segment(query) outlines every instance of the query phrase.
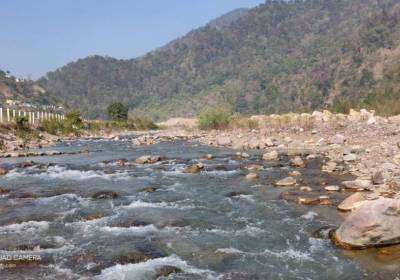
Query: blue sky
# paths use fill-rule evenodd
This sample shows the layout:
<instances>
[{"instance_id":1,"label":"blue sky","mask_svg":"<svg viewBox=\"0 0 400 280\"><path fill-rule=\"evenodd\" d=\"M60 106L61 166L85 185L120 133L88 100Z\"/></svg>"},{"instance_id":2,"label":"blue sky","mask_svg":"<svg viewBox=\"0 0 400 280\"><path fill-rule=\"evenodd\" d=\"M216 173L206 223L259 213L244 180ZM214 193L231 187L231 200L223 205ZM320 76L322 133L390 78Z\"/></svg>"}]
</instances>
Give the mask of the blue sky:
<instances>
[{"instance_id":1,"label":"blue sky","mask_svg":"<svg viewBox=\"0 0 400 280\"><path fill-rule=\"evenodd\" d=\"M1 0L1 11L0 24L1 28L0 47L0 69L7 70L19 77L29 77L35 79L69 62L94 54L111 56L118 58L134 58L163 45L195 28L199 27L219 16L236 8L256 6L266 0Z\"/></svg>"}]
</instances>

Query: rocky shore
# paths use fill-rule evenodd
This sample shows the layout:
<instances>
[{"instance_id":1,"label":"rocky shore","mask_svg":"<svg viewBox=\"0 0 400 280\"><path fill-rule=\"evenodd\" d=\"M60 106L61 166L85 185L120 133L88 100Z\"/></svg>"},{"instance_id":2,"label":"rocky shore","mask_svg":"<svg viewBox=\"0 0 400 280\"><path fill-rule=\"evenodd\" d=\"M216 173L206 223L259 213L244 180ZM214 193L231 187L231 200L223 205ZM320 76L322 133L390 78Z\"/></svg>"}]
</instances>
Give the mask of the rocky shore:
<instances>
[{"instance_id":1,"label":"rocky shore","mask_svg":"<svg viewBox=\"0 0 400 280\"><path fill-rule=\"evenodd\" d=\"M345 218L340 227L331 233L332 241L341 247L355 249L386 246L400 243L400 161L400 116L386 118L375 116L374 112L365 110L357 111L351 110L349 115L336 114L326 111L309 114L295 114L260 116L252 116L251 119L258 122L258 129L235 128L226 130L199 131L196 127L196 119L177 119L164 123L164 130L128 133L137 135L133 141L132 145L151 145L163 141L185 140L196 141L208 145L236 149L238 158L248 158L247 150L261 150L263 161L276 161L282 156L290 158L291 165L297 170L287 174L286 178L274 182L275 187L283 189L281 197L286 200L305 205L336 205L334 201L335 193L339 192L349 194L346 199L337 203L337 210L345 212ZM324 185L315 191L309 186L301 184L300 176L308 161L320 157L323 161L321 172L351 176L353 180L346 180L337 185ZM246 180L257 180L259 167L249 168ZM189 167L185 172L196 173L201 171L202 165L200 160L199 164ZM1 156L33 156L28 153L19 153L6 152ZM44 144L49 145L61 140L45 136ZM101 136L118 140L123 133ZM150 157L138 159L138 161L153 161L158 159ZM18 151L18 145L7 145ZM94 137L92 134L85 137Z\"/></svg>"},{"instance_id":2,"label":"rocky shore","mask_svg":"<svg viewBox=\"0 0 400 280\"><path fill-rule=\"evenodd\" d=\"M257 129L244 129L214 130L206 132L195 129L194 121L181 119L174 121L174 125L162 131L144 134L136 139L134 144L148 145L163 141L182 139L195 140L207 145L232 148L238 150L238 156L246 156L246 150L262 150L264 161L273 161L282 156L290 156L292 165L300 170L276 182L274 186L292 190L282 192L282 198L302 204L311 205L332 205L331 197L334 192L345 192L350 195L336 206L338 210L345 212L345 219L341 226L331 234L332 241L343 248L359 249L392 245L400 243L400 162L400 116L386 118L377 116L371 111L363 110L359 111L351 110L348 115L332 113L328 111L320 112L316 111L311 114L295 114L260 116L252 116L251 119L257 121L259 125ZM308 160L317 157L324 159L321 171L336 174L347 174L353 176L354 180L343 181L340 185L324 186L316 193L308 186L302 186L295 178L300 175ZM251 170L245 178L252 180L257 178L257 170Z\"/></svg>"}]
</instances>

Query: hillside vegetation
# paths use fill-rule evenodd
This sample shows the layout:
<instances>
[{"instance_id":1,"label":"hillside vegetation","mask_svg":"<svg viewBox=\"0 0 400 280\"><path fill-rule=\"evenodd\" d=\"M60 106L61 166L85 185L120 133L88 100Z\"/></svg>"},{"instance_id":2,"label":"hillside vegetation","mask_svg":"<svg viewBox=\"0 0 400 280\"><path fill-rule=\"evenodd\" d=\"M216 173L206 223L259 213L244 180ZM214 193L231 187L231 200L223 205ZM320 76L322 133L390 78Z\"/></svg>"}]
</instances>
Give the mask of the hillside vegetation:
<instances>
[{"instance_id":1,"label":"hillside vegetation","mask_svg":"<svg viewBox=\"0 0 400 280\"><path fill-rule=\"evenodd\" d=\"M4 103L7 99L16 100L22 102L26 102L34 104L47 105L52 104L56 104L57 100L54 95L48 92L42 87L30 80L20 80L12 76L8 73L0 69L0 104Z\"/></svg>"},{"instance_id":2,"label":"hillside vegetation","mask_svg":"<svg viewBox=\"0 0 400 280\"><path fill-rule=\"evenodd\" d=\"M227 19L221 18L180 38L157 50L137 59L119 60L108 57L93 56L78 60L50 73L39 81L41 85L52 91L71 107L78 108L89 117L104 116L107 105L115 101L126 103L134 115L142 113L158 118L177 116L194 116L206 106L226 105L243 114L271 113L292 111L296 112L330 107L336 111L346 111L350 107L362 106L377 109L380 114L400 114L400 4L398 0L306 0L302 1L271 1L249 10L240 10L235 14L230 13Z\"/></svg>"}]
</instances>

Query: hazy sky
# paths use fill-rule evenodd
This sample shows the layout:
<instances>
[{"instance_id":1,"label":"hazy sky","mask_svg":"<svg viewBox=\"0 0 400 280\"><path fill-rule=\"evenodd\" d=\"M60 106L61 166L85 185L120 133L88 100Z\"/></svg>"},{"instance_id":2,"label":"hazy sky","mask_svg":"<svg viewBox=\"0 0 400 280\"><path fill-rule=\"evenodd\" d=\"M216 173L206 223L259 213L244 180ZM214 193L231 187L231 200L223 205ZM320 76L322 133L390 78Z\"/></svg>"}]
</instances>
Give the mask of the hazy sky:
<instances>
[{"instance_id":1,"label":"hazy sky","mask_svg":"<svg viewBox=\"0 0 400 280\"><path fill-rule=\"evenodd\" d=\"M243 7L254 7L266 0L0 0L1 13L0 20L0 69L9 71L16 76L36 78L67 63L93 54L106 55L118 58L131 58L139 56L172 40L185 34L192 29L196 28L219 16L236 8Z\"/></svg>"}]
</instances>

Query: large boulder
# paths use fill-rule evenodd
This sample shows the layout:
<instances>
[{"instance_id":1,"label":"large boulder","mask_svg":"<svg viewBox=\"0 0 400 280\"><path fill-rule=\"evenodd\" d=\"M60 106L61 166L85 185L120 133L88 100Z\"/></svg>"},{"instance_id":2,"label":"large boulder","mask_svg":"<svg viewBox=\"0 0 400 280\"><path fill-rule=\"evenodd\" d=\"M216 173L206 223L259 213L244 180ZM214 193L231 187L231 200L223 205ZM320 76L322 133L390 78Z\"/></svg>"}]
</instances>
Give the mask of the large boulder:
<instances>
[{"instance_id":1,"label":"large boulder","mask_svg":"<svg viewBox=\"0 0 400 280\"><path fill-rule=\"evenodd\" d=\"M342 211L351 211L356 209L362 205L366 200L367 202L367 195L368 194L359 192L353 194L348 197L342 202L338 205L338 209Z\"/></svg>"},{"instance_id":2,"label":"large boulder","mask_svg":"<svg viewBox=\"0 0 400 280\"><path fill-rule=\"evenodd\" d=\"M400 243L400 200L396 199L380 197L379 199L365 202L360 207L350 214L341 226L337 229L333 235L333 241L340 246L347 248L353 248L358 249L398 244Z\"/></svg>"}]
</instances>

